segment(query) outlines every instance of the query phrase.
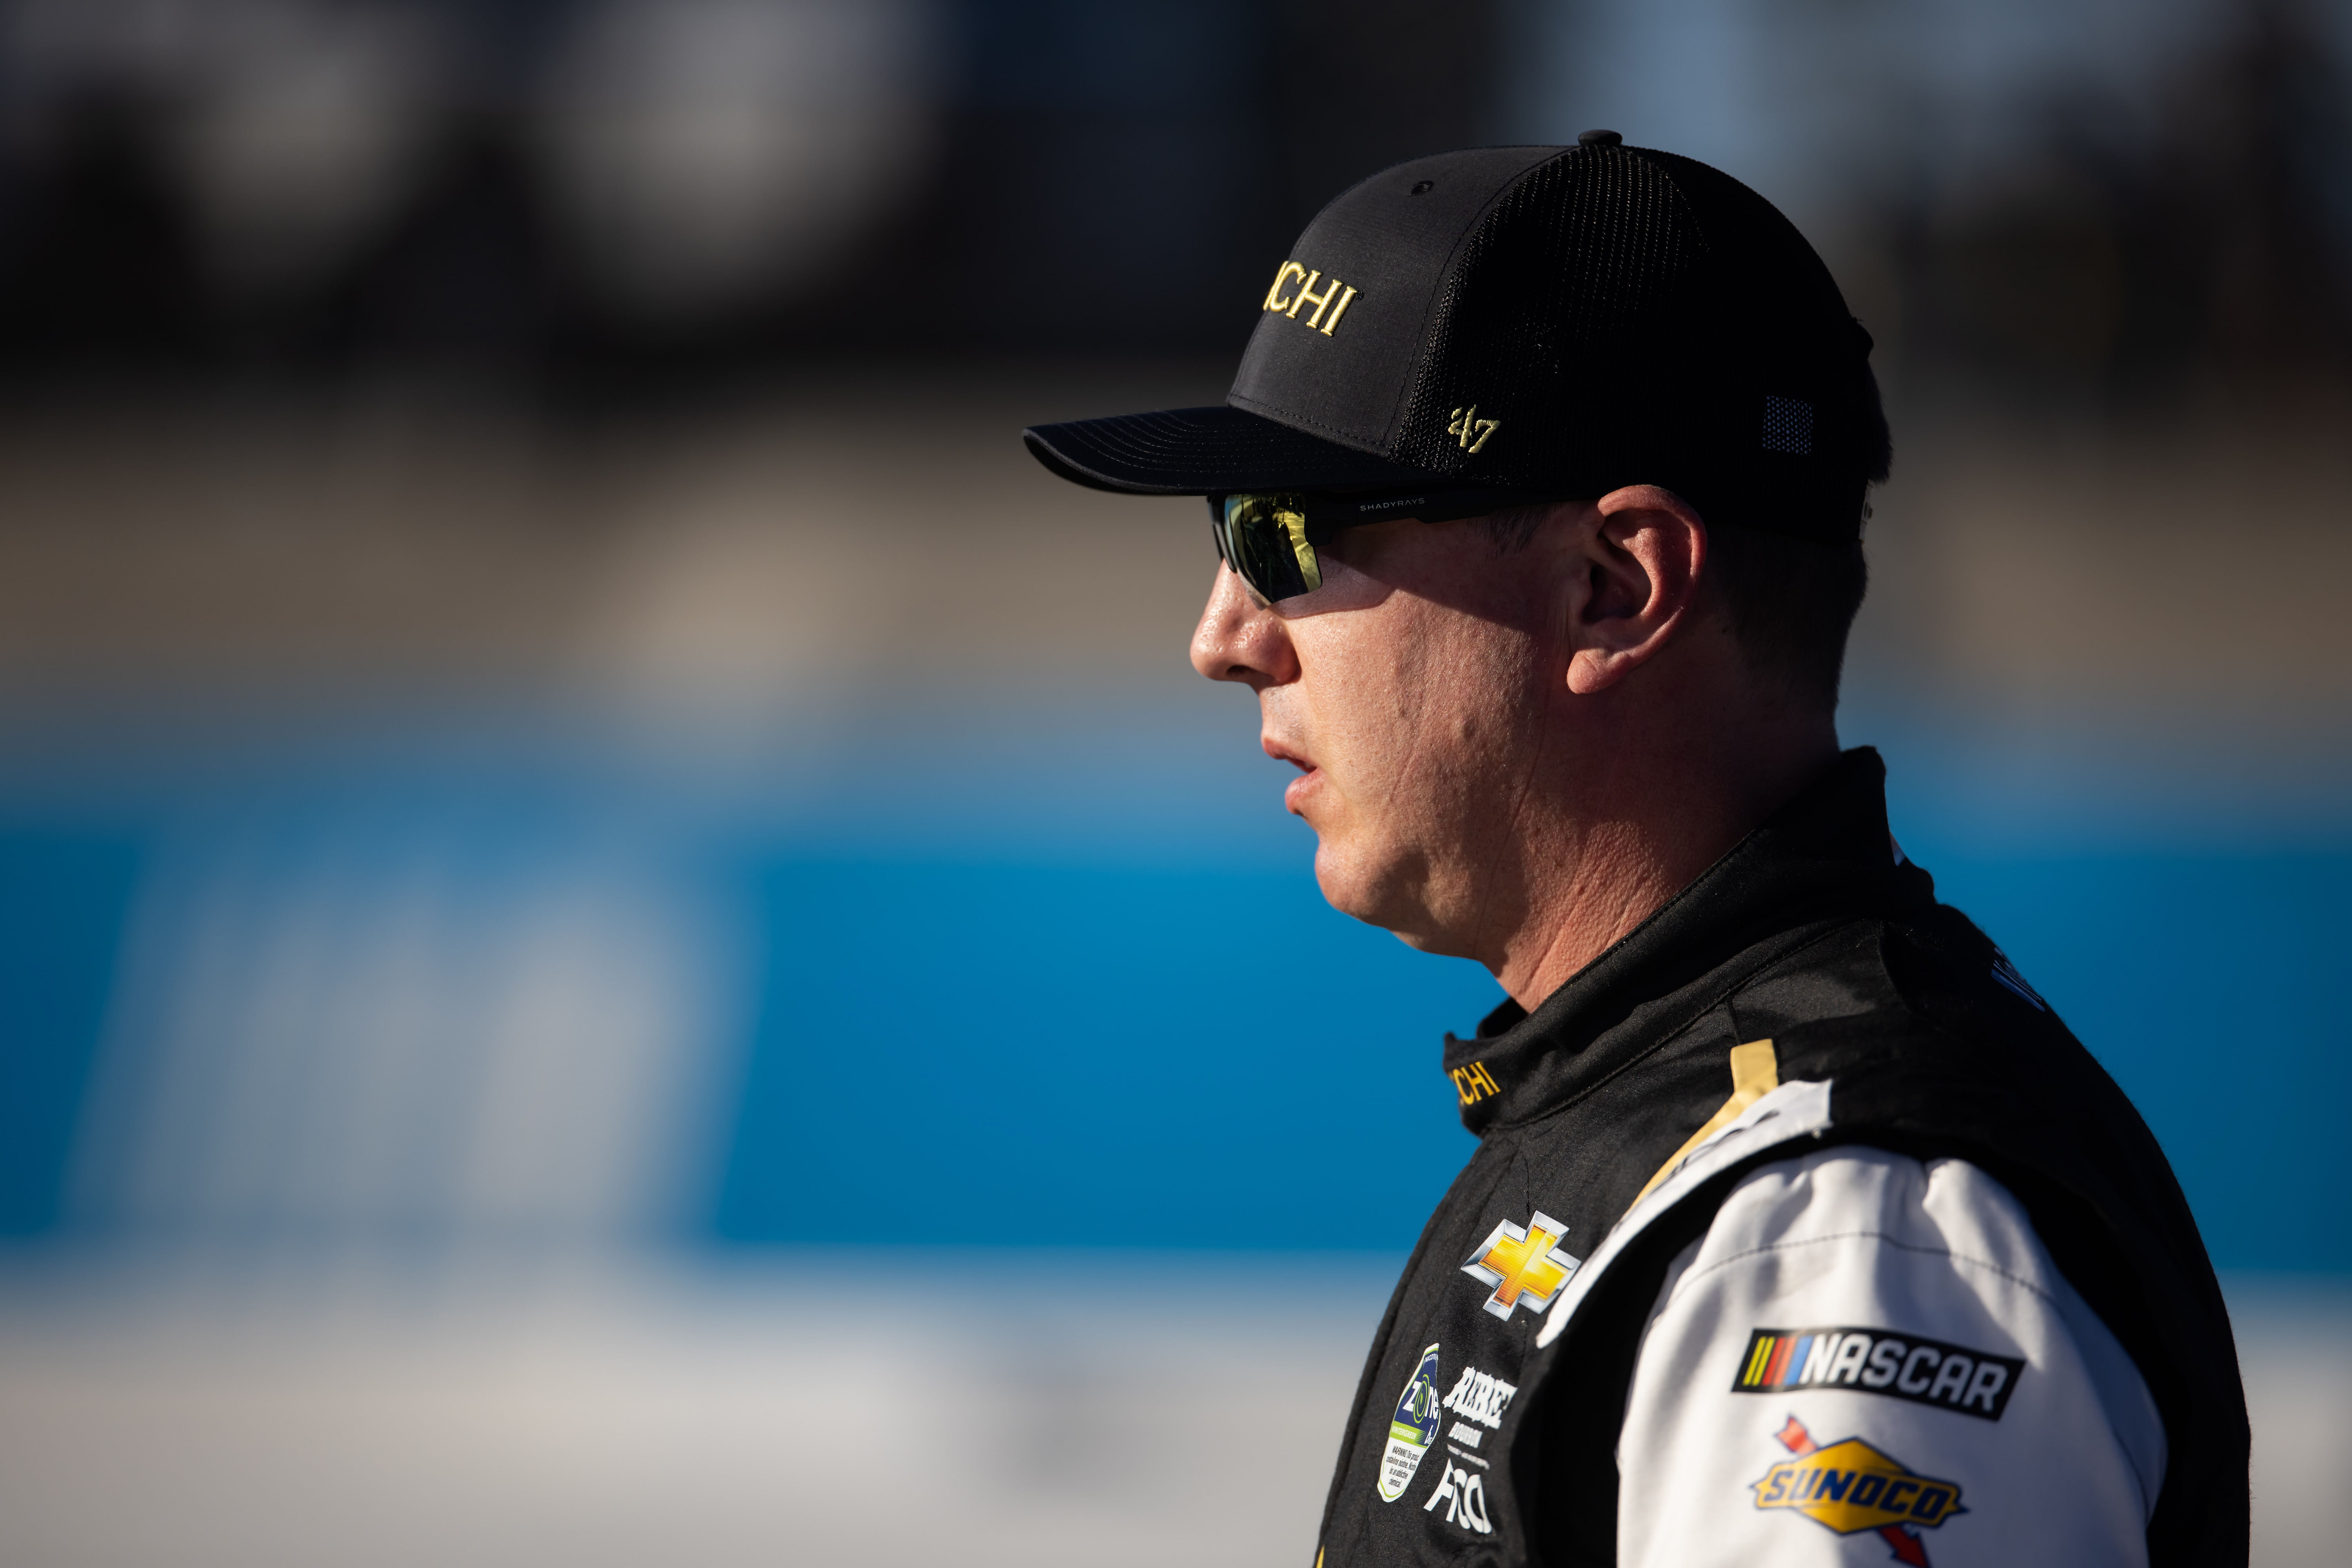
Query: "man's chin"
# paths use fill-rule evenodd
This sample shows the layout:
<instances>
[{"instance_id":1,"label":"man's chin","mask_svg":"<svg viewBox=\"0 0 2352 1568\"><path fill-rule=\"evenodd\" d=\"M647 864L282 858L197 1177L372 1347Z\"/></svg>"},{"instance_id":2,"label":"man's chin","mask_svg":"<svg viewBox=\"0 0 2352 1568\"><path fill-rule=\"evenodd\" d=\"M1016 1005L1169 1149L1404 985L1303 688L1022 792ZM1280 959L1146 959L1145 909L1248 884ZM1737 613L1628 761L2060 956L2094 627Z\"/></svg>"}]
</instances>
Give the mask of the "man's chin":
<instances>
[{"instance_id":1,"label":"man's chin","mask_svg":"<svg viewBox=\"0 0 2352 1568\"><path fill-rule=\"evenodd\" d=\"M1372 874L1360 859L1336 848L1328 837L1319 842L1315 865L1318 885L1327 902L1336 910L1363 922L1387 930L1417 947L1423 943L1408 931L1419 925L1415 910L1404 907L1396 895L1393 879Z\"/></svg>"},{"instance_id":2,"label":"man's chin","mask_svg":"<svg viewBox=\"0 0 2352 1568\"><path fill-rule=\"evenodd\" d=\"M1478 957L1465 942L1464 931L1450 927L1438 918L1423 897L1423 884L1390 868L1367 866L1363 860L1335 849L1328 838L1318 845L1315 868L1318 887L1327 902L1339 912L1387 931L1417 951L1450 957Z\"/></svg>"},{"instance_id":3,"label":"man's chin","mask_svg":"<svg viewBox=\"0 0 2352 1568\"><path fill-rule=\"evenodd\" d=\"M1335 848L1328 836L1319 837L1314 866L1318 889L1328 903L1341 913L1374 923L1370 912L1374 907L1357 868L1347 855Z\"/></svg>"}]
</instances>

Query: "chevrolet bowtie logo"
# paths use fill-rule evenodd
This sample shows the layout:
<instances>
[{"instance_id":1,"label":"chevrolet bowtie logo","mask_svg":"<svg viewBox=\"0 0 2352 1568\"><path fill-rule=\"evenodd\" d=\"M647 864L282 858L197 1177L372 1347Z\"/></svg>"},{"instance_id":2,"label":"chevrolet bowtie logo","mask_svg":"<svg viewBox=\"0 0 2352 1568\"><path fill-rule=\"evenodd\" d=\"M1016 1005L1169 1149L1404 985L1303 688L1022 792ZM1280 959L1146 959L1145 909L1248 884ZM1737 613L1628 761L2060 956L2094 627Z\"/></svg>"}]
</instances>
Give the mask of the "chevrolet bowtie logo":
<instances>
[{"instance_id":1,"label":"chevrolet bowtie logo","mask_svg":"<svg viewBox=\"0 0 2352 1568\"><path fill-rule=\"evenodd\" d=\"M1538 1210L1526 1228L1507 1221L1500 1222L1461 1268L1463 1272L1495 1289L1483 1306L1486 1311L1507 1321L1523 1301L1539 1314L1579 1268L1580 1260L1557 1248L1570 1226Z\"/></svg>"}]
</instances>

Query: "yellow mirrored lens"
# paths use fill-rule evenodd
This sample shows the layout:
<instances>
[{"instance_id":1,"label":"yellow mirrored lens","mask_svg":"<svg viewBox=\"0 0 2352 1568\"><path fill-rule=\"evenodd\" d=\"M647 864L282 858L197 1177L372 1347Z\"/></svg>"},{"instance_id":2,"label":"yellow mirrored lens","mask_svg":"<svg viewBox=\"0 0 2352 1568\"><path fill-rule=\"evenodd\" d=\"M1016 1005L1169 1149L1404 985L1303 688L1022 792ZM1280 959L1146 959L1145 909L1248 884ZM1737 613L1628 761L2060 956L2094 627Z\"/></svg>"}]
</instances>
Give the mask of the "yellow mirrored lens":
<instances>
[{"instance_id":1,"label":"yellow mirrored lens","mask_svg":"<svg viewBox=\"0 0 2352 1568\"><path fill-rule=\"evenodd\" d=\"M1274 600L1318 588L1322 581L1318 555L1307 534L1303 497L1286 494L1246 494L1225 497L1224 512L1229 550L1238 558L1234 565L1262 595Z\"/></svg>"},{"instance_id":2,"label":"yellow mirrored lens","mask_svg":"<svg viewBox=\"0 0 2352 1568\"><path fill-rule=\"evenodd\" d=\"M1282 528L1286 536L1307 590L1311 592L1320 587L1319 560L1307 535L1304 513L1294 510L1278 510L1274 514L1275 520Z\"/></svg>"}]
</instances>

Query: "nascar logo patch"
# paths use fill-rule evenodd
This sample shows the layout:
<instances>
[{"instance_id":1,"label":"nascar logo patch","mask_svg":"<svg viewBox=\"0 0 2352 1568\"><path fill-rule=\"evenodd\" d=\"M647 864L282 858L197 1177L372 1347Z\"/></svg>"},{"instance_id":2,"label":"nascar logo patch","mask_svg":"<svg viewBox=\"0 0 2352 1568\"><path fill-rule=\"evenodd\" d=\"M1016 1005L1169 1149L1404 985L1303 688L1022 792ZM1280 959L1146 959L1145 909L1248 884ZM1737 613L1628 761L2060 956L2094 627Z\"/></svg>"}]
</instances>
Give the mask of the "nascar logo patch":
<instances>
[{"instance_id":1,"label":"nascar logo patch","mask_svg":"<svg viewBox=\"0 0 2352 1568\"><path fill-rule=\"evenodd\" d=\"M1894 1397L1993 1421L2000 1420L2026 1362L1883 1328L1754 1329L1731 1392L1756 1394L1835 1387Z\"/></svg>"}]
</instances>

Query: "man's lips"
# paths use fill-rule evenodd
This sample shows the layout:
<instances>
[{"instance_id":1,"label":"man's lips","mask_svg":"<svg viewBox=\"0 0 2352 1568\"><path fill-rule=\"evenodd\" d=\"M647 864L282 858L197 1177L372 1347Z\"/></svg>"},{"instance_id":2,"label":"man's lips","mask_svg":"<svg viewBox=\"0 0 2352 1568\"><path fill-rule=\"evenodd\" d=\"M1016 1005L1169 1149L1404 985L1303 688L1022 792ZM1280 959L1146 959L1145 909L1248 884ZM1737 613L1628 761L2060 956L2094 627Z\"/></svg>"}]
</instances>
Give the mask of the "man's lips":
<instances>
[{"instance_id":1,"label":"man's lips","mask_svg":"<svg viewBox=\"0 0 2352 1568\"><path fill-rule=\"evenodd\" d=\"M1314 772L1317 765L1311 759L1283 742L1270 736L1262 736L1261 744L1265 754L1277 761L1288 763L1305 772Z\"/></svg>"},{"instance_id":2,"label":"man's lips","mask_svg":"<svg viewBox=\"0 0 2352 1568\"><path fill-rule=\"evenodd\" d=\"M1270 737L1262 737L1262 747L1267 755L1278 761L1286 762L1301 771L1301 776L1290 782L1285 792L1286 808L1295 815L1304 815L1303 803L1305 797L1321 779L1320 768L1313 761Z\"/></svg>"}]
</instances>

